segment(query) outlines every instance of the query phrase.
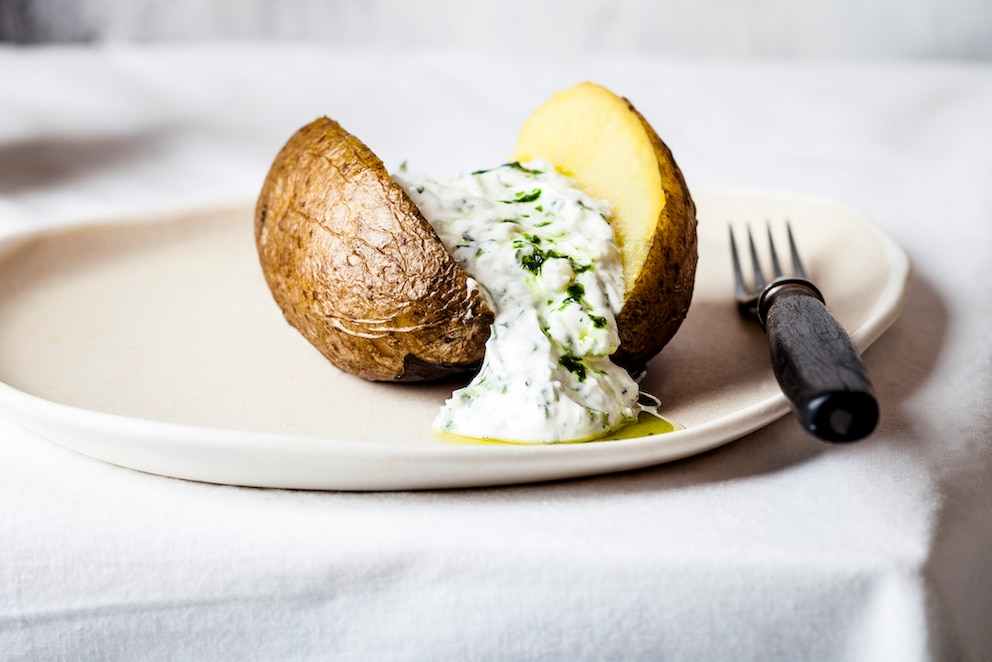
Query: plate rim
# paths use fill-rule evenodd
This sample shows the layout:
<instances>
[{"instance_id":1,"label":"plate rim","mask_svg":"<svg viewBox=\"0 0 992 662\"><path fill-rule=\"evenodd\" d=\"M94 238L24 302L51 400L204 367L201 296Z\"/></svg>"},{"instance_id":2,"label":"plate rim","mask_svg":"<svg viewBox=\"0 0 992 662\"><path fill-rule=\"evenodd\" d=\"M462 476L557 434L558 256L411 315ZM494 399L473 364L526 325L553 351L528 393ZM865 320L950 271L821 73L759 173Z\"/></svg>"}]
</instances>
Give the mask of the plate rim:
<instances>
[{"instance_id":1,"label":"plate rim","mask_svg":"<svg viewBox=\"0 0 992 662\"><path fill-rule=\"evenodd\" d=\"M782 392L732 412L683 429L660 435L579 444L473 445L442 444L406 445L383 441L363 441L294 434L242 430L163 421L98 411L57 402L19 389L0 379L0 412L45 439L83 455L139 471L200 482L272 488L365 491L379 491L494 486L566 479L646 467L703 453L746 436L789 413L790 406ZM268 455L289 450L304 454L331 449L353 461L376 464L386 455L390 461L447 460L487 463L526 458L540 463L515 477L500 469L485 477L418 480L414 475L401 479L391 472L383 483L377 476L327 482L312 478L264 480L174 468L164 472L156 463L131 459L126 452L107 452L105 443L61 437L61 433L71 429L90 435L141 440L146 444L168 443L192 448L195 454L236 444L240 449ZM828 206L859 222L879 240L887 266L887 279L868 317L849 334L861 354L891 326L902 312L912 269L908 254L884 231L859 210L826 197L792 191L746 187L703 187L691 190L693 197L744 197ZM152 222L168 222L194 215L232 212L249 206L247 200L240 204L229 202L180 207L143 214L122 215L17 232L0 237L0 259L22 242L92 226ZM569 458L576 466L543 468L549 458Z\"/></svg>"}]
</instances>

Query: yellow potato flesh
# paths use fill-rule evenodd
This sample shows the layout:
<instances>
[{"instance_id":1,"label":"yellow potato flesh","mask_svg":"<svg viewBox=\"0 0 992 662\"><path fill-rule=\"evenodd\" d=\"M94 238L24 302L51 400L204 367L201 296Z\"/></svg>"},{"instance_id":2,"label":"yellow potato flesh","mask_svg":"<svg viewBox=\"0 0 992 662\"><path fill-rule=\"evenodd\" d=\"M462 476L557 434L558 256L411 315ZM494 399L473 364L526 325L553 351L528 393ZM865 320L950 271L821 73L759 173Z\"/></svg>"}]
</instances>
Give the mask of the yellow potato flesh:
<instances>
[{"instance_id":1,"label":"yellow potato flesh","mask_svg":"<svg viewBox=\"0 0 992 662\"><path fill-rule=\"evenodd\" d=\"M649 252L659 216L665 201L655 150L637 114L630 112L626 101L601 87L590 83L585 83L556 94L526 121L518 139L517 158L523 161L543 157L576 180L581 189L595 198L606 200L611 204L614 218L624 219L613 224L616 241L622 253L626 290L631 291Z\"/></svg>"},{"instance_id":2,"label":"yellow potato flesh","mask_svg":"<svg viewBox=\"0 0 992 662\"><path fill-rule=\"evenodd\" d=\"M687 314L694 284L697 255L695 206L671 152L646 121L627 100L596 84L583 83L556 94L536 110L525 123L518 139L516 158L521 161L546 158L559 170L575 179L580 188L594 197L608 201L614 210L610 220L622 257L625 286L624 305L617 318L621 344L612 360L633 373L643 368L672 338Z\"/></svg>"}]
</instances>

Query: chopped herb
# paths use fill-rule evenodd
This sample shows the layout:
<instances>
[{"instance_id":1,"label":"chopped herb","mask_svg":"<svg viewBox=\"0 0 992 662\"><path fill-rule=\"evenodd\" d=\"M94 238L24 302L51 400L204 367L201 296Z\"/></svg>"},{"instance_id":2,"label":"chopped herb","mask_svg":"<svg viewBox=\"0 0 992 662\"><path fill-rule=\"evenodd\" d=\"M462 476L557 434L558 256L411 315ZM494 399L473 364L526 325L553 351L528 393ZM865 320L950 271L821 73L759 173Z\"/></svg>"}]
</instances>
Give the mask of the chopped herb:
<instances>
[{"instance_id":1,"label":"chopped herb","mask_svg":"<svg viewBox=\"0 0 992 662\"><path fill-rule=\"evenodd\" d=\"M574 283L566 289L567 298L566 301L573 301L578 303L585 294L584 286L579 283Z\"/></svg>"},{"instance_id":2,"label":"chopped herb","mask_svg":"<svg viewBox=\"0 0 992 662\"><path fill-rule=\"evenodd\" d=\"M472 175L480 175L485 174L492 171L504 166L501 165L496 167L477 170L470 173Z\"/></svg>"},{"instance_id":3,"label":"chopped herb","mask_svg":"<svg viewBox=\"0 0 992 662\"><path fill-rule=\"evenodd\" d=\"M572 257L551 249L543 250L535 245L540 242L540 238L533 235L524 235L531 243L518 239L513 242L513 247L518 250L517 259L524 268L535 274L539 272L545 261L549 259L564 259L568 261L573 273L578 274L590 270L592 265L580 265Z\"/></svg>"},{"instance_id":4,"label":"chopped herb","mask_svg":"<svg viewBox=\"0 0 992 662\"><path fill-rule=\"evenodd\" d=\"M562 303L558 308L559 311L563 310L569 305L573 303L577 304L581 304L582 297L585 295L585 290L583 285L579 283L574 283L566 289L566 296ZM605 318L598 318L602 319L605 327ZM600 329L604 327L596 327ZM590 318L595 317L590 315Z\"/></svg>"},{"instance_id":5,"label":"chopped herb","mask_svg":"<svg viewBox=\"0 0 992 662\"><path fill-rule=\"evenodd\" d=\"M512 162L504 165L507 167L509 167L525 173L537 175L544 174L541 170L527 168L523 166L520 162Z\"/></svg>"},{"instance_id":6,"label":"chopped herb","mask_svg":"<svg viewBox=\"0 0 992 662\"><path fill-rule=\"evenodd\" d=\"M539 272L547 256L541 250L535 250L533 251L522 255L518 258L522 267L527 270L535 274Z\"/></svg>"},{"instance_id":7,"label":"chopped herb","mask_svg":"<svg viewBox=\"0 0 992 662\"><path fill-rule=\"evenodd\" d=\"M601 329L606 328L607 324L607 320L604 316L589 315L589 318L595 328Z\"/></svg>"},{"instance_id":8,"label":"chopped herb","mask_svg":"<svg viewBox=\"0 0 992 662\"><path fill-rule=\"evenodd\" d=\"M528 192L524 191L518 191L515 195L513 200L501 200L499 201L506 204L521 203L528 203L536 201L541 195L542 190L539 188L535 188Z\"/></svg>"},{"instance_id":9,"label":"chopped herb","mask_svg":"<svg viewBox=\"0 0 992 662\"><path fill-rule=\"evenodd\" d=\"M540 197L542 192L540 188L536 188L528 193L522 192L518 192L515 196L515 202L527 203L536 201Z\"/></svg>"},{"instance_id":10,"label":"chopped herb","mask_svg":"<svg viewBox=\"0 0 992 662\"><path fill-rule=\"evenodd\" d=\"M539 212L543 212L544 210L543 205L538 205L534 208Z\"/></svg>"},{"instance_id":11,"label":"chopped herb","mask_svg":"<svg viewBox=\"0 0 992 662\"><path fill-rule=\"evenodd\" d=\"M559 358L559 364L566 369L576 375L580 382L584 382L587 375L586 368L581 359L570 354L565 354Z\"/></svg>"}]
</instances>

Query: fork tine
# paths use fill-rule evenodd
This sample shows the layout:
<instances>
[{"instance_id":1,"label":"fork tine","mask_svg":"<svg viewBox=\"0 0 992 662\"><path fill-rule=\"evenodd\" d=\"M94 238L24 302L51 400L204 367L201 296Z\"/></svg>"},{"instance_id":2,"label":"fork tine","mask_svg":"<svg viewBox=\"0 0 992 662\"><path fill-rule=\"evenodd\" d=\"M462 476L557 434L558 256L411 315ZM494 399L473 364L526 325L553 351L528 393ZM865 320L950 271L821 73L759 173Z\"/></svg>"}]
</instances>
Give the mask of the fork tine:
<instances>
[{"instance_id":1,"label":"fork tine","mask_svg":"<svg viewBox=\"0 0 992 662\"><path fill-rule=\"evenodd\" d=\"M744 282L742 270L732 225L728 225L734 275L736 295L737 299L740 300L747 296L748 292Z\"/></svg>"},{"instance_id":2,"label":"fork tine","mask_svg":"<svg viewBox=\"0 0 992 662\"><path fill-rule=\"evenodd\" d=\"M791 228L791 224L786 220L786 227L790 246L791 258L793 266L794 275L800 278L807 278L804 268L801 262L799 254Z\"/></svg>"},{"instance_id":3,"label":"fork tine","mask_svg":"<svg viewBox=\"0 0 992 662\"><path fill-rule=\"evenodd\" d=\"M771 226L770 222L766 222L766 226L768 238L770 257L772 266L773 278L778 278L783 275L780 262L775 247L775 243L772 234Z\"/></svg>"},{"instance_id":4,"label":"fork tine","mask_svg":"<svg viewBox=\"0 0 992 662\"><path fill-rule=\"evenodd\" d=\"M767 285L761 270L756 248L750 226L747 229L749 244L750 254L754 271L754 284L756 290L761 290Z\"/></svg>"}]
</instances>

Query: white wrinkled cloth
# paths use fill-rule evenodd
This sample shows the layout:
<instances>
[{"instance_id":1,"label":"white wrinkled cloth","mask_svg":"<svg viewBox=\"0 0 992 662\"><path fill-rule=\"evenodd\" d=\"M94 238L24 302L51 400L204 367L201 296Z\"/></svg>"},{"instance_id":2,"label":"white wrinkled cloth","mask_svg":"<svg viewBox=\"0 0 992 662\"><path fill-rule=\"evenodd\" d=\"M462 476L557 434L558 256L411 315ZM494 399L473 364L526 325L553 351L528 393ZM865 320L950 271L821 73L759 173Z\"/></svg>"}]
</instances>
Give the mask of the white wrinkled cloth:
<instances>
[{"instance_id":1,"label":"white wrinkled cloth","mask_svg":"<svg viewBox=\"0 0 992 662\"><path fill-rule=\"evenodd\" d=\"M499 162L510 154L521 120L553 91L589 78L631 98L672 148L691 186L752 186L824 195L860 209L908 250L915 267L905 313L865 356L884 415L875 436L849 447L829 447L807 438L790 417L703 456L630 473L531 486L415 493L318 493L213 486L147 475L84 458L0 419L0 660L912 660L992 659L992 296L992 67L985 65L701 62L604 57L556 60L448 53L396 54L337 52L312 46L167 46L0 50L0 233L255 196L274 153L297 127L324 113L340 121L394 167L407 158L420 171L442 174Z\"/></svg>"}]
</instances>

